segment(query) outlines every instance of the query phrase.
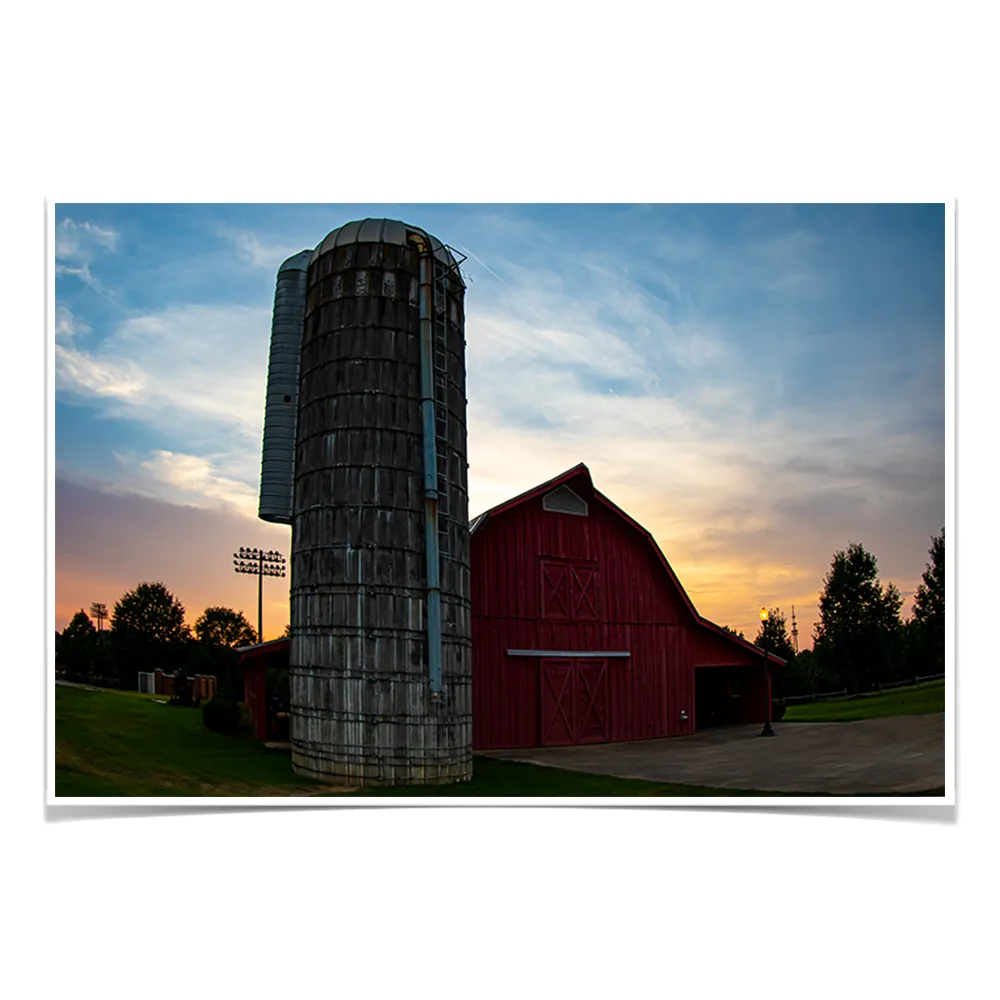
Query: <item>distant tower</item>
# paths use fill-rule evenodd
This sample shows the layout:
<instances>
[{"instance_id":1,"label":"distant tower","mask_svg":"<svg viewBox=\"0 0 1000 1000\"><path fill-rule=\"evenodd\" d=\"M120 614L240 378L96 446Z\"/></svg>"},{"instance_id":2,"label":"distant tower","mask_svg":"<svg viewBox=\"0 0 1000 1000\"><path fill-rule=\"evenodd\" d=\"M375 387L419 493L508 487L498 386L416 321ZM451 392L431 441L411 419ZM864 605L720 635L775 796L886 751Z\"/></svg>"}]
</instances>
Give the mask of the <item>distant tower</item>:
<instances>
[{"instance_id":1,"label":"distant tower","mask_svg":"<svg viewBox=\"0 0 1000 1000\"><path fill-rule=\"evenodd\" d=\"M797 654L799 649L798 642L798 632L795 614L794 604L792 607L792 628L791 630L792 642L795 653Z\"/></svg>"}]
</instances>

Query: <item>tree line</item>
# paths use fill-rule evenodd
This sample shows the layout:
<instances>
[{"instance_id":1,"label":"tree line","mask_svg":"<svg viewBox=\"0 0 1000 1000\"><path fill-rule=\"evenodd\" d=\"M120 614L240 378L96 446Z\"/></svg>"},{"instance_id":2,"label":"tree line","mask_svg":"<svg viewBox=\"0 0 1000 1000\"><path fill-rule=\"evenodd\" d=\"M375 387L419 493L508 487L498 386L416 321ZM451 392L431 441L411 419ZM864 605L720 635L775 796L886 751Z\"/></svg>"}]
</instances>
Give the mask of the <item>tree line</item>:
<instances>
[{"instance_id":1,"label":"tree line","mask_svg":"<svg viewBox=\"0 0 1000 1000\"><path fill-rule=\"evenodd\" d=\"M787 629L787 620L780 608L769 608L769 618L761 624L754 643L787 661L775 677L775 695L791 696L845 689L852 693L871 689L878 683L943 673L945 664L945 529L932 538L928 562L916 593L910 619L901 619L902 598L894 583L880 584L877 558L857 542L835 553L819 597L820 616L813 630L813 648L796 654ZM216 675L220 692L237 699L242 695L237 648L257 642L257 635L243 613L223 606L207 607L191 628L186 624L184 606L162 583L140 583L116 602L111 613L99 602L77 612L61 633L56 632L56 663L68 680L136 690L139 672L156 670Z\"/></svg>"},{"instance_id":2,"label":"tree line","mask_svg":"<svg viewBox=\"0 0 1000 1000\"><path fill-rule=\"evenodd\" d=\"M786 618L778 607L769 609L768 621L762 622L754 643L786 660L786 666L775 674L776 696L791 696L847 689L850 693L871 690L879 683L944 673L945 665L945 529L932 538L928 560L914 599L911 617L901 618L902 597L894 584L881 585L876 557L858 543L850 543L846 550L836 552L819 597L820 616L813 630L813 648L796 654L788 634Z\"/></svg>"},{"instance_id":3,"label":"tree line","mask_svg":"<svg viewBox=\"0 0 1000 1000\"><path fill-rule=\"evenodd\" d=\"M160 582L142 582L122 596L109 614L105 604L91 603L88 613L81 608L55 638L55 663L67 680L132 690L138 688L138 673L162 669L165 673L208 674L216 676L219 690L233 697L241 697L241 681L238 665L238 647L255 643L258 636L243 613L224 606L207 607L192 628L186 624L184 605Z\"/></svg>"}]
</instances>

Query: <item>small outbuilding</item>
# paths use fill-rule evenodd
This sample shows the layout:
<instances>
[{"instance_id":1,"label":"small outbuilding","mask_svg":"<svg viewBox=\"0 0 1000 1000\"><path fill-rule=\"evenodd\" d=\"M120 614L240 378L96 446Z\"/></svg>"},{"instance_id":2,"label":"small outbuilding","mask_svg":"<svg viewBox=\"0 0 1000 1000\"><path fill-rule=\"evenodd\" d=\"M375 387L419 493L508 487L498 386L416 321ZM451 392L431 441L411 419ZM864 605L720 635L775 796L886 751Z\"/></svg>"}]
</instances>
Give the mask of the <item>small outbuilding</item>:
<instances>
[{"instance_id":1,"label":"small outbuilding","mask_svg":"<svg viewBox=\"0 0 1000 1000\"><path fill-rule=\"evenodd\" d=\"M244 701L250 714L254 736L259 740L287 739L287 681L289 658L289 637L282 637L278 639L239 648L240 658L238 662L243 673L244 687ZM269 698L268 671L277 676L277 682L271 683L272 690Z\"/></svg>"},{"instance_id":2,"label":"small outbuilding","mask_svg":"<svg viewBox=\"0 0 1000 1000\"><path fill-rule=\"evenodd\" d=\"M762 650L699 615L651 534L594 487L587 467L583 463L473 519L470 544L473 682L473 745L476 750L636 740L689 734L711 725L765 720L770 698L770 669L785 662L771 655L766 661Z\"/></svg>"}]
</instances>

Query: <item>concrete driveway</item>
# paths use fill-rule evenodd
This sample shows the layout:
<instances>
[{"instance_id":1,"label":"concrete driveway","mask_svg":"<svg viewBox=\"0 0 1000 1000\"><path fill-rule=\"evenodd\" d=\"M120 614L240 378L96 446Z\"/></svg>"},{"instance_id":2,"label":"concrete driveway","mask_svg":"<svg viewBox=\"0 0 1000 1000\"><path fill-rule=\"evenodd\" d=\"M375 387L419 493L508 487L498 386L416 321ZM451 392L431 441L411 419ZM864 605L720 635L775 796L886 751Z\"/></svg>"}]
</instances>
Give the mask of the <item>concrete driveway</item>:
<instances>
[{"instance_id":1,"label":"concrete driveway","mask_svg":"<svg viewBox=\"0 0 1000 1000\"><path fill-rule=\"evenodd\" d=\"M759 738L760 725L725 727L685 737L611 744L491 751L488 756L621 777L724 788L809 794L915 793L945 786L944 715L938 713L834 723L775 723L775 738Z\"/></svg>"}]
</instances>

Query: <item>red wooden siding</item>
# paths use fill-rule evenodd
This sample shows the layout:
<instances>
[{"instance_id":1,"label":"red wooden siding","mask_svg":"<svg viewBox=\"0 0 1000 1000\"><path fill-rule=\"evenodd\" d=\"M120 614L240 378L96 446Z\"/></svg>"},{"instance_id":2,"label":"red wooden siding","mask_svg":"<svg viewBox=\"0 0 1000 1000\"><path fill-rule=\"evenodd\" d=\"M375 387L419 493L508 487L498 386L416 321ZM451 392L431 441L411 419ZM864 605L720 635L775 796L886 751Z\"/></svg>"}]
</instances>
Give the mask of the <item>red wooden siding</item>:
<instances>
[{"instance_id":1,"label":"red wooden siding","mask_svg":"<svg viewBox=\"0 0 1000 1000\"><path fill-rule=\"evenodd\" d=\"M247 664L244 670L244 699L251 716L254 736L257 740L264 741L267 737L266 674L266 658L258 657Z\"/></svg>"},{"instance_id":2,"label":"red wooden siding","mask_svg":"<svg viewBox=\"0 0 1000 1000\"><path fill-rule=\"evenodd\" d=\"M253 732L256 739L263 741L268 739L268 717L266 695L266 671L269 667L288 670L290 641L287 637L244 648L239 663L243 671L244 683L244 700L251 715Z\"/></svg>"},{"instance_id":3,"label":"red wooden siding","mask_svg":"<svg viewBox=\"0 0 1000 1000\"><path fill-rule=\"evenodd\" d=\"M473 694L473 736L475 749L535 746L547 742L619 741L687 734L695 731L695 665L757 665L763 678L761 655L700 620L642 529L593 490L588 471L582 465L571 475L493 511L478 523L471 539ZM565 482L589 504L587 517L544 511L541 497L558 482ZM508 655L507 650L604 652L627 651L630 656L603 660Z\"/></svg>"}]
</instances>

